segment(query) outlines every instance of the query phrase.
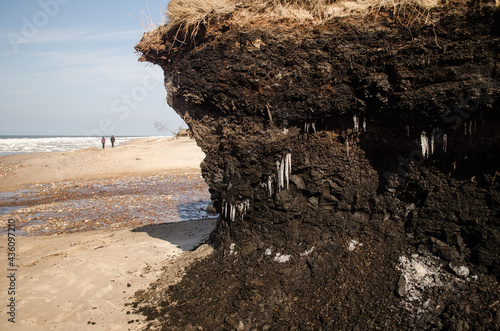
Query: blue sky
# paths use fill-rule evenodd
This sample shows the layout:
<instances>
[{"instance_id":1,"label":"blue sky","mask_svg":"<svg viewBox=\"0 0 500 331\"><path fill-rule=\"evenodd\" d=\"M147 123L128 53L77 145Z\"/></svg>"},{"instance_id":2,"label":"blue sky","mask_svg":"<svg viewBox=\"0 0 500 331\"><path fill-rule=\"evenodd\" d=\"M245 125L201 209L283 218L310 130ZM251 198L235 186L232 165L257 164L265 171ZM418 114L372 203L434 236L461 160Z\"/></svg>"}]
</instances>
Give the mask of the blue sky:
<instances>
[{"instance_id":1,"label":"blue sky","mask_svg":"<svg viewBox=\"0 0 500 331\"><path fill-rule=\"evenodd\" d=\"M163 85L163 72L159 67L139 62L134 47L151 23L161 24L164 19L162 15L168 4L167 0L20 0L0 2L0 135L98 135L139 136L166 135L154 129L154 123L160 121L173 130L184 124L182 120L165 102L166 92Z\"/></svg>"}]
</instances>

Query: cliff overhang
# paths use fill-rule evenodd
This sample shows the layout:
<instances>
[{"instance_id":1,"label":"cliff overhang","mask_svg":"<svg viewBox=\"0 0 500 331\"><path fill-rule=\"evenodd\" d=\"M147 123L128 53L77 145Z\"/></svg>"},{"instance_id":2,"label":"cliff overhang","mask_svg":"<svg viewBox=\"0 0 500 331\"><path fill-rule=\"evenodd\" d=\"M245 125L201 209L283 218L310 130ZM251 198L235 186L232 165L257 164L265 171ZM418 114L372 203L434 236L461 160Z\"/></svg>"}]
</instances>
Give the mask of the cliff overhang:
<instances>
[{"instance_id":1,"label":"cliff overhang","mask_svg":"<svg viewBox=\"0 0 500 331\"><path fill-rule=\"evenodd\" d=\"M307 291L299 292L294 280L282 280L274 287L264 281L267 288L289 295L318 290L317 285L345 268L353 273L361 271L337 261L350 262L340 250L361 243L384 255L383 259L367 253L357 260L384 270L374 278L383 286L397 283L401 255L428 253L441 259L449 271L462 267L478 273L500 277L500 133L499 94L500 14L495 4L478 2L438 8L419 20L403 21L394 12L382 11L366 16L337 17L323 22L281 20L276 24L236 23L233 14L213 15L194 28L162 27L146 35L136 48L142 55L141 60L158 64L164 69L168 103L188 124L197 142L207 155L200 168L220 217L210 242L221 249L216 261L236 274L247 272L257 279L285 274L312 284ZM267 258L290 264L295 267L258 267L252 264ZM389 295L396 290L389 288L382 295L390 307L397 300ZM248 288L255 287L248 278L236 276ZM318 300L329 305L331 296L320 296ZM282 301L298 309L291 298ZM241 303L241 310L249 301L232 298ZM197 268L198 273L210 267L206 264ZM282 314L302 325L284 310ZM381 316L376 325L385 325ZM243 263L252 265L244 272ZM262 272L260 277L254 274L257 268ZM284 309L280 302L272 303Z\"/></svg>"}]
</instances>

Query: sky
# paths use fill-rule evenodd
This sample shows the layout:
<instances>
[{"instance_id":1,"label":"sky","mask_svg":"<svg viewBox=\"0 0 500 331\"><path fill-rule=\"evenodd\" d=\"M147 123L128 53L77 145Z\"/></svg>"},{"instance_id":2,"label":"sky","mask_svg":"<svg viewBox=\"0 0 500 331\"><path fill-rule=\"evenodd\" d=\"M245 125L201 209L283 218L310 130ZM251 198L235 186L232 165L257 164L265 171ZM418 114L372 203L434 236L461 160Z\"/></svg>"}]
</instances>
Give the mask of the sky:
<instances>
[{"instance_id":1,"label":"sky","mask_svg":"<svg viewBox=\"0 0 500 331\"><path fill-rule=\"evenodd\" d=\"M153 25L160 25L165 19L162 15L168 4L168 0L18 0L0 2L0 135L60 135L83 136L145 136L168 135L155 129L154 122L161 122L174 131L185 123L166 103L166 93L163 83L163 71L157 66L140 62L134 48L145 31Z\"/></svg>"}]
</instances>

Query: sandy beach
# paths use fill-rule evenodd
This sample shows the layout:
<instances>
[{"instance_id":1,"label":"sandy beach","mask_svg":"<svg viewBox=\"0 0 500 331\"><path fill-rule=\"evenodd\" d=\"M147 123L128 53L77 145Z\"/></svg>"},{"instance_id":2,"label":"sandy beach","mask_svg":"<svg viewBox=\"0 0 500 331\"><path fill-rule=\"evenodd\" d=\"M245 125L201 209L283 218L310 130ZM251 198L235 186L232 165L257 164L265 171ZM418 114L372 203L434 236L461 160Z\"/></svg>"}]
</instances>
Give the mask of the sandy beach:
<instances>
[{"instance_id":1,"label":"sandy beach","mask_svg":"<svg viewBox=\"0 0 500 331\"><path fill-rule=\"evenodd\" d=\"M143 176L163 174L186 173L191 172L200 173L199 165L205 155L192 139L186 138L173 139L169 138L152 138L136 139L119 147L102 149L96 148L89 148L72 152L56 153L21 154L4 156L0 157L0 192L18 190L31 184L48 183L86 179L95 179L116 178L130 176Z\"/></svg>"},{"instance_id":2,"label":"sandy beach","mask_svg":"<svg viewBox=\"0 0 500 331\"><path fill-rule=\"evenodd\" d=\"M13 155L0 157L0 208L4 214L0 216L0 228L4 228L0 240L0 246L3 256L0 286L1 290L0 329L32 330L139 330L147 324L143 316L133 314L131 304L136 291L144 290L162 275L174 283L180 280L184 269L193 261L210 254L211 248L202 244L215 225L214 216L205 212L209 196L199 172L199 164L205 156L192 139L164 139L151 138L134 141L119 147L102 149L92 148L73 152ZM15 301L15 324L9 322L9 304L13 297ZM15 224L17 236L9 243L7 232L9 224ZM15 259L8 261L9 247L14 247Z\"/></svg>"}]
</instances>

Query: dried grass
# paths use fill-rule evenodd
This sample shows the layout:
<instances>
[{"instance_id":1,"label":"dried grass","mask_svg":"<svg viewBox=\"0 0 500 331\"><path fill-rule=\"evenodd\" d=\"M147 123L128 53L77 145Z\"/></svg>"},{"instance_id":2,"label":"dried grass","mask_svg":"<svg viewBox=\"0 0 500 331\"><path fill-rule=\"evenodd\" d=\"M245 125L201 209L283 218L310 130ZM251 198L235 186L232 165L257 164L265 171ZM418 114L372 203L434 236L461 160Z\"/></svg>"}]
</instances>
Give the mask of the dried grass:
<instances>
[{"instance_id":1,"label":"dried grass","mask_svg":"<svg viewBox=\"0 0 500 331\"><path fill-rule=\"evenodd\" d=\"M208 24L214 17L226 15L232 13L236 10L236 3L232 0L172 0L169 4L166 14L169 21L167 24L169 29L177 29L178 31L183 31L186 33L190 30L193 35L195 36L202 24Z\"/></svg>"},{"instance_id":2,"label":"dried grass","mask_svg":"<svg viewBox=\"0 0 500 331\"><path fill-rule=\"evenodd\" d=\"M438 5L438 0L322 0L188 0L171 0L166 13L168 21L166 26L168 31L175 31L177 40L186 40L189 36L194 38L201 27L209 24L215 20L223 18L229 20L234 23L243 25L253 22L266 22L273 23L284 20L301 23L308 22L321 24L333 18L355 15L365 15L383 10L391 10L407 27L417 21L428 23L429 11Z\"/></svg>"}]
</instances>

